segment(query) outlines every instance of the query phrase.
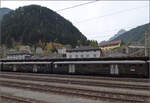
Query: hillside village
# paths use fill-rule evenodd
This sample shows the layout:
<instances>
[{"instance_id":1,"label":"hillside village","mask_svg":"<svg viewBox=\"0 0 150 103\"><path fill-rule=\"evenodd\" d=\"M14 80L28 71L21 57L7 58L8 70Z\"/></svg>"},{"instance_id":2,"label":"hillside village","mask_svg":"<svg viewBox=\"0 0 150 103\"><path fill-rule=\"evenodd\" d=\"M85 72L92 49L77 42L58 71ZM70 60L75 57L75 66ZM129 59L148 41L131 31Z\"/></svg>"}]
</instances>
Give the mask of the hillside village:
<instances>
[{"instance_id":1,"label":"hillside village","mask_svg":"<svg viewBox=\"0 0 150 103\"><path fill-rule=\"evenodd\" d=\"M90 41L90 45L82 45L78 40L78 44L74 47L70 44L65 45L60 43L54 42L45 43L40 40L36 46L24 45L16 43L13 48L8 48L4 45L0 47L0 57L3 59L45 59L64 58L92 58L111 57L126 57L145 56L150 56L149 39L149 35L147 35L147 37L146 41L142 42L127 42L127 43L122 40L114 40L117 38L127 32L127 31L122 33L121 35L120 31L117 33L120 33L119 35L117 34L113 36L115 37L110 38L110 40L109 41L105 41L98 44L96 41ZM147 45L145 49L145 46L146 44L143 43L147 42ZM130 30L133 31L133 30L134 29Z\"/></svg>"},{"instance_id":2,"label":"hillside village","mask_svg":"<svg viewBox=\"0 0 150 103\"><path fill-rule=\"evenodd\" d=\"M75 27L69 21L57 14L53 11L44 7L39 6L35 5L31 5L29 6L21 7L14 11L10 9L6 8L1 8L0 22L2 22L2 43L0 46L0 58L5 59L40 59L63 58L92 58L109 57L113 57L136 56L149 56L150 54L149 48L150 44L150 23L143 25L139 26L128 31L122 29L116 34L107 41L99 43L95 40L89 40ZM45 15L46 21L38 17L36 21L34 21L34 15L41 15L42 12L44 16ZM5 27L10 21L13 23L9 27ZM33 15L30 19L28 16L28 12ZM147 36L145 38L145 32L147 32ZM53 22L49 19L50 16ZM15 32L13 27L16 27ZM32 10L30 13L28 10ZM47 12L46 16L44 12ZM24 24L20 24L21 21ZM38 27L37 24L41 24ZM23 29L19 27L25 27ZM40 13L37 11L41 11ZM25 19L22 18L29 18ZM13 22L18 21L20 22ZM31 25L29 25L32 24L32 28Z\"/></svg>"},{"instance_id":3,"label":"hillside village","mask_svg":"<svg viewBox=\"0 0 150 103\"><path fill-rule=\"evenodd\" d=\"M123 42L122 40L118 40L118 41L105 42L100 44L96 47L92 46L76 46L75 48L71 48L71 46L69 45L64 45L57 43L50 43L47 49L44 49L40 46L34 48L27 45L20 45L16 48L13 48L9 49L4 46L0 48L0 52L1 58L6 59L46 59L63 58L92 58L109 57L117 57L134 56L145 56L145 48L142 44L132 43L131 43L127 45L123 44ZM149 48L147 48L147 56L149 56Z\"/></svg>"}]
</instances>

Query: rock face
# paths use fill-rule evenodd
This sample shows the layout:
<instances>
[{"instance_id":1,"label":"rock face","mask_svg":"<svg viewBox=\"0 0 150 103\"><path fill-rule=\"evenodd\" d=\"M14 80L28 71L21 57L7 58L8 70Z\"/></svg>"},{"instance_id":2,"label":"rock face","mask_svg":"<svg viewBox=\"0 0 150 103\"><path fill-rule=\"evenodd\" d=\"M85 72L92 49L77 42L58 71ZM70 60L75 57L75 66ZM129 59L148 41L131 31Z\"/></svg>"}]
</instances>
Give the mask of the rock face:
<instances>
[{"instance_id":1,"label":"rock face","mask_svg":"<svg viewBox=\"0 0 150 103\"><path fill-rule=\"evenodd\" d=\"M11 46L14 42L18 42L25 45L35 45L39 43L39 41L41 41L45 43L50 42L58 42L64 44L70 44L73 46L75 46L80 39L80 43L82 44L86 43L87 38L70 22L55 12L45 7L43 7L36 5L31 5L29 6L21 7L12 12L8 13L5 17L2 22L2 32L1 30L2 36L2 43L8 45L6 46Z\"/></svg>"},{"instance_id":2,"label":"rock face","mask_svg":"<svg viewBox=\"0 0 150 103\"><path fill-rule=\"evenodd\" d=\"M111 41L115 39L119 36L126 32L126 30L122 29L120 30L119 30L117 34L116 34L112 37L108 40Z\"/></svg>"}]
</instances>

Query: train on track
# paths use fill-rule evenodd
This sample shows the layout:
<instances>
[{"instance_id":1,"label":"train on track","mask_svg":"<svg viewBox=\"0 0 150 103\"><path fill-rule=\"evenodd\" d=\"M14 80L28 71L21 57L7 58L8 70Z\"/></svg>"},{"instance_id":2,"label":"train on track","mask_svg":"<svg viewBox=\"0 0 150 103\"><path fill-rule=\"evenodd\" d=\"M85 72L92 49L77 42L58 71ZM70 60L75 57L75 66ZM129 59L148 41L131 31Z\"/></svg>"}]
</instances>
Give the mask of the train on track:
<instances>
[{"instance_id":1,"label":"train on track","mask_svg":"<svg viewBox=\"0 0 150 103\"><path fill-rule=\"evenodd\" d=\"M37 73L62 74L67 74L88 75L105 76L124 77L130 77L149 78L150 76L150 62L149 57L130 57L114 58L110 57L108 58L92 58L74 59L48 59L24 60L0 60L1 70L2 71L21 72L33 72Z\"/></svg>"}]
</instances>

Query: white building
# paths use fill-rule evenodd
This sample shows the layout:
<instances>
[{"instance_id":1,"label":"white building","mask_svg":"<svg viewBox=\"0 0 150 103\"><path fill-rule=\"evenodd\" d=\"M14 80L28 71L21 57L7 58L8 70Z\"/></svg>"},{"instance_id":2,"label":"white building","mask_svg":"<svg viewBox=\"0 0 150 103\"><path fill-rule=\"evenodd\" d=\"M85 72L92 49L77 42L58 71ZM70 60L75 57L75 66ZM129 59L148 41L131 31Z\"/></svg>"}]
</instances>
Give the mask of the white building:
<instances>
[{"instance_id":1,"label":"white building","mask_svg":"<svg viewBox=\"0 0 150 103\"><path fill-rule=\"evenodd\" d=\"M31 49L30 46L26 45L26 46L23 45L19 47L19 51L26 51L30 53L31 53Z\"/></svg>"},{"instance_id":2,"label":"white building","mask_svg":"<svg viewBox=\"0 0 150 103\"><path fill-rule=\"evenodd\" d=\"M7 59L12 60L17 60L28 59L33 55L31 53L23 52L11 52L7 54Z\"/></svg>"},{"instance_id":3,"label":"white building","mask_svg":"<svg viewBox=\"0 0 150 103\"><path fill-rule=\"evenodd\" d=\"M101 49L97 48L89 47L80 47L82 48L78 48L67 50L66 55L67 58L98 58L102 56L102 54Z\"/></svg>"},{"instance_id":4,"label":"white building","mask_svg":"<svg viewBox=\"0 0 150 103\"><path fill-rule=\"evenodd\" d=\"M58 53L61 54L66 54L66 47L60 47L62 48L57 48Z\"/></svg>"},{"instance_id":5,"label":"white building","mask_svg":"<svg viewBox=\"0 0 150 103\"><path fill-rule=\"evenodd\" d=\"M37 47L36 50L36 54L43 54L43 49L41 47Z\"/></svg>"}]
</instances>

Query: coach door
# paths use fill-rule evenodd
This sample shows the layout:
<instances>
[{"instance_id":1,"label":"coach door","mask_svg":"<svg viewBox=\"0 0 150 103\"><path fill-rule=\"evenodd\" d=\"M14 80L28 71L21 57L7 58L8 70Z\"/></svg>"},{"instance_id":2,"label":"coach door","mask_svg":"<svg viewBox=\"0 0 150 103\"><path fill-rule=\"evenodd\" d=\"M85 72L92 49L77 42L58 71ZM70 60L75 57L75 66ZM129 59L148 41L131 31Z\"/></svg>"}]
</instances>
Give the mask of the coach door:
<instances>
[{"instance_id":1,"label":"coach door","mask_svg":"<svg viewBox=\"0 0 150 103\"><path fill-rule=\"evenodd\" d=\"M148 75L150 79L150 62L149 60L148 72Z\"/></svg>"},{"instance_id":2,"label":"coach door","mask_svg":"<svg viewBox=\"0 0 150 103\"><path fill-rule=\"evenodd\" d=\"M111 64L110 67L110 74L114 75L118 75L119 73L118 65L116 64Z\"/></svg>"},{"instance_id":3,"label":"coach door","mask_svg":"<svg viewBox=\"0 0 150 103\"><path fill-rule=\"evenodd\" d=\"M114 66L112 63L110 66L110 74L114 74L115 73Z\"/></svg>"},{"instance_id":4,"label":"coach door","mask_svg":"<svg viewBox=\"0 0 150 103\"><path fill-rule=\"evenodd\" d=\"M75 73L75 65L73 64L69 64L69 73Z\"/></svg>"}]
</instances>

